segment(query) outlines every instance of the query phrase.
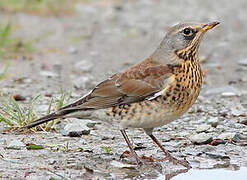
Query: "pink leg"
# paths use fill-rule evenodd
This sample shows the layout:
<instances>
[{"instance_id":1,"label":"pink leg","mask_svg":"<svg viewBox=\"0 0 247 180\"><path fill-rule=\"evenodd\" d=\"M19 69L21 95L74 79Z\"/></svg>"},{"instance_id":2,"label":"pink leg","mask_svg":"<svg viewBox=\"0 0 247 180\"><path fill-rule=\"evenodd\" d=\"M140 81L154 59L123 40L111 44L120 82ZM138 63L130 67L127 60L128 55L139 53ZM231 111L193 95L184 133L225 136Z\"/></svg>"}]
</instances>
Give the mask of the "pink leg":
<instances>
[{"instance_id":1,"label":"pink leg","mask_svg":"<svg viewBox=\"0 0 247 180\"><path fill-rule=\"evenodd\" d=\"M171 161L176 164L180 164L187 168L188 169L190 169L191 168L189 163L188 161L180 160L179 160L172 156L170 154L160 143L156 138L156 137L151 134L148 134L148 135L156 144L156 146L157 144L159 148L165 153L166 157L164 160L168 160Z\"/></svg>"}]
</instances>

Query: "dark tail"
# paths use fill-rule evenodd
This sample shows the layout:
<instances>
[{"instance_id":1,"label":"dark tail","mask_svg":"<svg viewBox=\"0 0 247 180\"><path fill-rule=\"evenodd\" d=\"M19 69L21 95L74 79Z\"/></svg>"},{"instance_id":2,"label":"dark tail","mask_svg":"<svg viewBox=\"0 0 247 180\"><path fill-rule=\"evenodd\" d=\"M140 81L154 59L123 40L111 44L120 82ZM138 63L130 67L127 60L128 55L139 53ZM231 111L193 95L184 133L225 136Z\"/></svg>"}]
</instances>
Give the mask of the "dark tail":
<instances>
[{"instance_id":1,"label":"dark tail","mask_svg":"<svg viewBox=\"0 0 247 180\"><path fill-rule=\"evenodd\" d=\"M61 108L61 109L56 112L52 113L34 121L24 127L25 128L31 128L39 125L50 121L56 119L61 118L71 113L75 112L79 110L84 111L88 110L92 110L92 108L82 108L82 107L78 109L76 108L72 108L78 106L84 103L89 99L92 97L89 95L85 97L84 97L73 103Z\"/></svg>"},{"instance_id":2,"label":"dark tail","mask_svg":"<svg viewBox=\"0 0 247 180\"><path fill-rule=\"evenodd\" d=\"M39 125L50 121L58 118L62 116L61 115L53 113L48 115L47 115L43 117L32 122L24 127L25 128L31 128Z\"/></svg>"}]
</instances>

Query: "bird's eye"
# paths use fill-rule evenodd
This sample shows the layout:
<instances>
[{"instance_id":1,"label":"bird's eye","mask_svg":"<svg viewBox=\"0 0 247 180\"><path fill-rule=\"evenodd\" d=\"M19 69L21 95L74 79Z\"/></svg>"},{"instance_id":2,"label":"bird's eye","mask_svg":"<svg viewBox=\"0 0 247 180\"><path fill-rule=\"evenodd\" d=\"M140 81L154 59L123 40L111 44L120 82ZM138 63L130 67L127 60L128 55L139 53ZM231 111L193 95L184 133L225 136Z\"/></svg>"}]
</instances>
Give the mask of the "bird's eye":
<instances>
[{"instance_id":1,"label":"bird's eye","mask_svg":"<svg viewBox=\"0 0 247 180\"><path fill-rule=\"evenodd\" d=\"M190 28L186 28L183 30L183 34L187 36L192 35L193 34L193 30Z\"/></svg>"}]
</instances>

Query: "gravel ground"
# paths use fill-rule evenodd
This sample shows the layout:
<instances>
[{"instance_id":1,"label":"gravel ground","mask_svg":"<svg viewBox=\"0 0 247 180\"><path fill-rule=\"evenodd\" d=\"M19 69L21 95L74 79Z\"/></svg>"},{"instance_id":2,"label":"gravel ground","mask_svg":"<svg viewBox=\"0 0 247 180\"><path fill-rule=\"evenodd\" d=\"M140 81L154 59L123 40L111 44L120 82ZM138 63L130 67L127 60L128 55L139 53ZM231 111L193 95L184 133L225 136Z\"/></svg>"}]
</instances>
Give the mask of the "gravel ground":
<instances>
[{"instance_id":1,"label":"gravel ground","mask_svg":"<svg viewBox=\"0 0 247 180\"><path fill-rule=\"evenodd\" d=\"M194 169L213 169L222 168L236 170L247 166L247 39L246 32L247 28L246 15L247 1L239 0L233 3L222 0L214 1L151 0L117 1L106 0L99 2L79 3L76 7L76 14L72 16L56 17L49 16L43 17L20 13L12 14L0 13L0 19L9 19L20 27L15 32L16 37L20 35L28 39L40 39L34 45L38 52L33 54L30 60L21 57L16 60L11 60L9 71L11 77L0 82L1 93L5 98L10 93L19 94L25 97L24 106L34 97L39 94L50 94L54 96L58 95L60 88L73 92L71 101L81 96L87 92L99 82L112 74L123 70L145 58L155 49L170 26L179 22L191 21L196 22L209 22L217 20L221 22L221 26L206 34L200 49L203 70L208 70L200 96L189 112L177 120L160 128L156 128L154 133L166 148L175 156L179 158L186 158ZM182 167L168 162L156 163L152 165L136 166L133 159L129 158L120 161L119 157L127 148L117 126L95 121L67 119L57 125L58 132L40 132L26 135L13 133L2 133L0 140L0 178L5 179L48 179L52 177L59 179L98 179L153 179L163 175L168 175ZM158 158L164 157L162 153L140 129L128 130L128 134L135 143L138 154L152 155ZM74 137L64 136L65 132L76 126L84 130L82 137ZM47 108L50 97L42 97L38 103L37 110L42 111ZM40 150L27 150L26 143L40 144L48 148ZM0 61L2 68L7 61Z\"/></svg>"}]
</instances>

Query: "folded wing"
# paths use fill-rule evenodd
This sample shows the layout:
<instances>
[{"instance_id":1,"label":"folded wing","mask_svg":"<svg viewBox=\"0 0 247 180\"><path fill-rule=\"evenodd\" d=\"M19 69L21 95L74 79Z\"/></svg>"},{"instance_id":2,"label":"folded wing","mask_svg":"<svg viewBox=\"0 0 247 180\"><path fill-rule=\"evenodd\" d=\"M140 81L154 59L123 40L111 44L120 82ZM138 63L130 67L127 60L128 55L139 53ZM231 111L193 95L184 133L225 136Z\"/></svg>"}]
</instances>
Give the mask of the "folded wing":
<instances>
[{"instance_id":1,"label":"folded wing","mask_svg":"<svg viewBox=\"0 0 247 180\"><path fill-rule=\"evenodd\" d=\"M66 106L59 110L62 111L92 110L106 108L115 106L123 104L127 104L141 101L151 96L164 88L166 81L172 74L172 72L168 65L162 65L156 62L149 58L141 63L137 65L122 73L113 75L112 77L102 82L95 87L91 93L86 96L67 106Z\"/></svg>"}]
</instances>

